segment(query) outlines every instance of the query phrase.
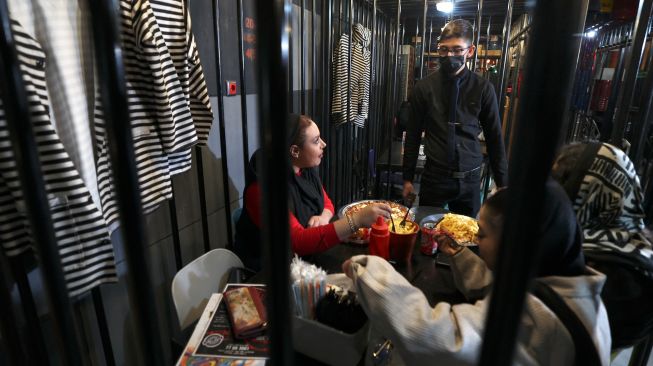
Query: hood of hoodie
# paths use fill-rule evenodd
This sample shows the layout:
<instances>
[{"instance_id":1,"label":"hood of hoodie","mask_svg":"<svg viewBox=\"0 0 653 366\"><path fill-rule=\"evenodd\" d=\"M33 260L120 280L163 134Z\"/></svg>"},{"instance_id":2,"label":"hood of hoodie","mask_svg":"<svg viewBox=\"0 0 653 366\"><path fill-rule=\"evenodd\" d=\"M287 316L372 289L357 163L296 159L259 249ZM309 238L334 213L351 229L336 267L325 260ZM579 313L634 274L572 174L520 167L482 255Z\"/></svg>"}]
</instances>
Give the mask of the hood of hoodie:
<instances>
[{"instance_id":1,"label":"hood of hoodie","mask_svg":"<svg viewBox=\"0 0 653 366\"><path fill-rule=\"evenodd\" d=\"M370 46L371 38L371 31L362 25L357 23L354 27L352 34L352 38L355 44L360 44L363 48L367 48Z\"/></svg>"}]
</instances>

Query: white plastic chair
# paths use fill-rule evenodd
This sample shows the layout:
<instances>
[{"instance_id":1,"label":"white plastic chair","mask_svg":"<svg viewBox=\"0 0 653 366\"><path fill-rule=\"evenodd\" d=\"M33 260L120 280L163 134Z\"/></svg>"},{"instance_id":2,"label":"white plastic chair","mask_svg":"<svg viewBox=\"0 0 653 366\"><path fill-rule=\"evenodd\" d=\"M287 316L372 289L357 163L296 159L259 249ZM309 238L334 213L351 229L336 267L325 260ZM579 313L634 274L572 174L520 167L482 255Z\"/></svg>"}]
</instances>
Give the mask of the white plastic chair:
<instances>
[{"instance_id":1,"label":"white plastic chair","mask_svg":"<svg viewBox=\"0 0 653 366\"><path fill-rule=\"evenodd\" d=\"M232 267L243 267L243 263L237 255L226 249L215 249L206 253L185 266L176 274L172 282L172 297L181 329L186 328L200 317L212 293L221 292L228 280L229 272Z\"/></svg>"}]
</instances>

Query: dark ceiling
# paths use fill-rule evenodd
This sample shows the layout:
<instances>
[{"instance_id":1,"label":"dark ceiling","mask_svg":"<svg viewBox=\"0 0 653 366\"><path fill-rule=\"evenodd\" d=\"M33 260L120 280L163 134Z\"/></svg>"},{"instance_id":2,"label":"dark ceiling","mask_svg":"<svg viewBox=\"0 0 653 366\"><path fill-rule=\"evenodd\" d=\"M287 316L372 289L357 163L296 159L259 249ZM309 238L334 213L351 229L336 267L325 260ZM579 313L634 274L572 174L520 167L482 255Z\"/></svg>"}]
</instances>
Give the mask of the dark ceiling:
<instances>
[{"instance_id":1,"label":"dark ceiling","mask_svg":"<svg viewBox=\"0 0 653 366\"><path fill-rule=\"evenodd\" d=\"M494 35L501 35L503 31L503 26L508 0L483 0L482 25L482 35L486 33L488 21L490 21L490 33ZM415 33L418 17L419 19L419 27L421 32L424 7L424 0L401 0L401 21L406 27L406 35L412 37ZM478 6L478 0L456 0L454 3L454 11L450 14L451 19L462 18L466 19L473 23L475 22ZM449 15L438 11L435 4L440 0L427 0L427 33L431 20L433 24L433 33L438 35L440 29L448 19ZM528 12L534 4L535 0L514 0L513 11L513 21L520 15ZM397 10L397 0L377 0L377 6L386 14L392 18L396 18Z\"/></svg>"}]
</instances>

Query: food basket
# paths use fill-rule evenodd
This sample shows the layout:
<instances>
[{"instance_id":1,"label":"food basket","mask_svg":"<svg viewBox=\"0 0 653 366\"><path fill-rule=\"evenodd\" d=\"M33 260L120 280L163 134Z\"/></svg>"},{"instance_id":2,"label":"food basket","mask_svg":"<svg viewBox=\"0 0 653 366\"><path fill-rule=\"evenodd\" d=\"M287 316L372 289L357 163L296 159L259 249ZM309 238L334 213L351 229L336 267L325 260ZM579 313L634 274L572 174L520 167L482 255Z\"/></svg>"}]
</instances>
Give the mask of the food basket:
<instances>
[{"instance_id":1,"label":"food basket","mask_svg":"<svg viewBox=\"0 0 653 366\"><path fill-rule=\"evenodd\" d=\"M395 221L395 225L399 223L409 209L403 205L395 202L384 200L363 200L354 202L342 207L338 213L338 217L341 218L345 217L345 214L361 209L368 205L376 203L382 203L390 205L393 211L392 216ZM365 245L369 243L369 228L360 228L357 232L348 238L346 242ZM414 211L410 210L407 220L414 220L415 216Z\"/></svg>"}]
</instances>

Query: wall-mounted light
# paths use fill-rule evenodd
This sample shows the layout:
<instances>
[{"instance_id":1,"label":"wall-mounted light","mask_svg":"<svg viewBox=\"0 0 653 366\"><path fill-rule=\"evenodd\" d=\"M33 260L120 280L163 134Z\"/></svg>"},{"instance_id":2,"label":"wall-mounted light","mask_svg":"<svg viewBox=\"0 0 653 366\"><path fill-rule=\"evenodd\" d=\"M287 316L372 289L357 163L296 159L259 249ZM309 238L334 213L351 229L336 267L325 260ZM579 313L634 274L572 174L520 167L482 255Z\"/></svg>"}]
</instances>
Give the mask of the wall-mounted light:
<instances>
[{"instance_id":1,"label":"wall-mounted light","mask_svg":"<svg viewBox=\"0 0 653 366\"><path fill-rule=\"evenodd\" d=\"M442 1L435 4L438 11L445 13L450 13L454 10L454 6L453 2L449 1Z\"/></svg>"}]
</instances>

